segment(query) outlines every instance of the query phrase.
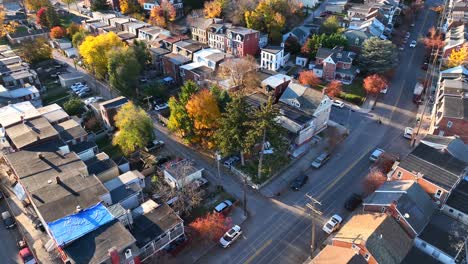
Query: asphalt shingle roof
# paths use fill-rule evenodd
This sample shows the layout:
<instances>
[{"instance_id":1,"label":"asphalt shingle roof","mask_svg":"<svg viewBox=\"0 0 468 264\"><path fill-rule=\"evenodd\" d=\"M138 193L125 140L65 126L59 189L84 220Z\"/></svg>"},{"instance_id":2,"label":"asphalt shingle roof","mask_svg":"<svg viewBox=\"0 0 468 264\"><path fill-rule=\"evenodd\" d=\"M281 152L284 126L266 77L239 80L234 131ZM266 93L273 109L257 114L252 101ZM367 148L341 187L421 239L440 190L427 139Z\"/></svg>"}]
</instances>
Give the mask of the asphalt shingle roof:
<instances>
[{"instance_id":1,"label":"asphalt shingle roof","mask_svg":"<svg viewBox=\"0 0 468 264\"><path fill-rule=\"evenodd\" d=\"M466 214L468 214L468 179L463 179L459 184L452 192L449 197L446 203L449 206Z\"/></svg>"}]
</instances>

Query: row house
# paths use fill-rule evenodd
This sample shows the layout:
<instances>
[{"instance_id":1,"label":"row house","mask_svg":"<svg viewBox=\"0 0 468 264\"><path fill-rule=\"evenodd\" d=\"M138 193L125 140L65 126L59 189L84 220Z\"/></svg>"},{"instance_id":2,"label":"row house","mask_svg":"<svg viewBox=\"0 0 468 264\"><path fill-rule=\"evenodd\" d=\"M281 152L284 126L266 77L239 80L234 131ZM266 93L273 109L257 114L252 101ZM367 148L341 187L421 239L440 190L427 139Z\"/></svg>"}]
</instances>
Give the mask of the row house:
<instances>
[{"instance_id":1,"label":"row house","mask_svg":"<svg viewBox=\"0 0 468 264\"><path fill-rule=\"evenodd\" d=\"M439 206L444 205L449 196L462 179L468 175L468 162L466 154L468 153L468 148L460 139L453 139L443 144L441 142L442 137L429 135L424 138L416 148L412 150L410 154L399 162L395 163L392 169L388 174L388 179L396 181L407 180L416 181L429 195Z\"/></svg>"},{"instance_id":2,"label":"row house","mask_svg":"<svg viewBox=\"0 0 468 264\"><path fill-rule=\"evenodd\" d=\"M184 9L183 0L169 0L169 3L172 4L176 11L176 19L181 17L184 16ZM143 9L149 11L150 11L155 7L160 5L162 1L163 0L145 0L143 4Z\"/></svg>"},{"instance_id":3,"label":"row house","mask_svg":"<svg viewBox=\"0 0 468 264\"><path fill-rule=\"evenodd\" d=\"M466 1L462 0L455 0L451 11L451 17L448 19L452 22L468 22L468 4Z\"/></svg>"},{"instance_id":4,"label":"row house","mask_svg":"<svg viewBox=\"0 0 468 264\"><path fill-rule=\"evenodd\" d=\"M233 27L228 29L227 29L226 33L227 37L227 53L231 54L237 57L243 57L248 55L255 56L259 50L259 36L260 32L258 31L242 27Z\"/></svg>"},{"instance_id":5,"label":"row house","mask_svg":"<svg viewBox=\"0 0 468 264\"><path fill-rule=\"evenodd\" d=\"M186 19L188 20L188 24L190 27L192 39L199 42L204 44L208 44L208 30L212 24L219 23L223 22L222 21L221 19L209 19L202 17L193 17Z\"/></svg>"},{"instance_id":6,"label":"row house","mask_svg":"<svg viewBox=\"0 0 468 264\"><path fill-rule=\"evenodd\" d=\"M431 133L442 136L458 136L466 143L468 143L468 82L464 79L444 79L440 84L436 94L434 108L433 106L431 125L430 129Z\"/></svg>"},{"instance_id":7,"label":"row house","mask_svg":"<svg viewBox=\"0 0 468 264\"><path fill-rule=\"evenodd\" d=\"M154 26L150 26L148 27L144 27L139 29L138 32L138 39L148 41L153 41L157 39L159 37L157 36L164 35L169 36L171 35L170 31L167 30L160 27Z\"/></svg>"},{"instance_id":8,"label":"row house","mask_svg":"<svg viewBox=\"0 0 468 264\"><path fill-rule=\"evenodd\" d=\"M181 75L181 69L180 67L191 62L193 59L194 53L206 47L200 43L197 42L190 39L186 39L173 42L172 47L172 53L167 54L162 56L163 73L167 76L172 78L175 83L180 84L184 81ZM168 39L163 40L167 41Z\"/></svg>"},{"instance_id":9,"label":"row house","mask_svg":"<svg viewBox=\"0 0 468 264\"><path fill-rule=\"evenodd\" d=\"M342 47L336 47L332 49L324 48L319 48L315 60L315 64L313 67L313 71L318 77L322 78L327 81L337 80L342 82L346 84L350 84L354 80L356 73L357 69L352 64L353 61L356 55L354 52L344 51Z\"/></svg>"},{"instance_id":10,"label":"row house","mask_svg":"<svg viewBox=\"0 0 468 264\"><path fill-rule=\"evenodd\" d=\"M188 80L192 80L200 85L203 80L208 79L218 70L219 64L227 58L231 56L221 51L216 49L209 48L207 49L203 49L194 53L193 56L193 62L180 67L181 72L180 73L184 82Z\"/></svg>"},{"instance_id":11,"label":"row house","mask_svg":"<svg viewBox=\"0 0 468 264\"><path fill-rule=\"evenodd\" d=\"M458 50L463 47L463 46L468 45L468 20L466 23L458 25L459 26L455 25L448 30L445 37L445 44L443 48L443 58L446 59L451 55L452 50Z\"/></svg>"},{"instance_id":12,"label":"row house","mask_svg":"<svg viewBox=\"0 0 468 264\"><path fill-rule=\"evenodd\" d=\"M212 48L218 49L224 52L228 51L227 50L227 37L226 33L228 28L232 27L232 25L230 24L225 23L223 24L219 24L215 23L210 25L207 31L208 41L208 45Z\"/></svg>"},{"instance_id":13,"label":"row house","mask_svg":"<svg viewBox=\"0 0 468 264\"><path fill-rule=\"evenodd\" d=\"M289 54L285 54L284 48L282 44L281 46L268 46L264 48L261 49L261 64L260 64L263 69L265 69L273 71L278 71L282 66L283 68L285 64L289 58Z\"/></svg>"}]
</instances>

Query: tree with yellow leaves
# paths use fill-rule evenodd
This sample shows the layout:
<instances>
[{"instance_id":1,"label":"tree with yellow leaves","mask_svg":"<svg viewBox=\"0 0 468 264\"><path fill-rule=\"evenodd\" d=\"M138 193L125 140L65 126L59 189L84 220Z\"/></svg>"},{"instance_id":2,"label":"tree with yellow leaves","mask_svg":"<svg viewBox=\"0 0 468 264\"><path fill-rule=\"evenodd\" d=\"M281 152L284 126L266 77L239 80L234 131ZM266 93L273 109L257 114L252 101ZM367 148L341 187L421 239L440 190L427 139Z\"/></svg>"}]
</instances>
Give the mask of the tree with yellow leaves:
<instances>
[{"instance_id":1,"label":"tree with yellow leaves","mask_svg":"<svg viewBox=\"0 0 468 264\"><path fill-rule=\"evenodd\" d=\"M11 33L14 32L19 25L19 23L15 21L11 21L7 23L4 24L5 14L4 8L2 7L0 7L0 26L1 24L0 31L0 37L2 37L6 35L7 33Z\"/></svg>"},{"instance_id":2,"label":"tree with yellow leaves","mask_svg":"<svg viewBox=\"0 0 468 264\"><path fill-rule=\"evenodd\" d=\"M159 6L155 6L151 11L150 16L150 23L154 25L159 26L164 28L168 26L168 23L174 21L176 17L176 10L174 6L168 1L166 0L162 0Z\"/></svg>"},{"instance_id":3,"label":"tree with yellow leaves","mask_svg":"<svg viewBox=\"0 0 468 264\"><path fill-rule=\"evenodd\" d=\"M97 77L103 79L106 75L108 67L108 55L109 51L114 50L120 47L124 47L125 45L117 35L113 32L109 32L109 33L96 36L87 36L79 47L79 52L87 66L90 66L94 73Z\"/></svg>"},{"instance_id":4,"label":"tree with yellow leaves","mask_svg":"<svg viewBox=\"0 0 468 264\"><path fill-rule=\"evenodd\" d=\"M207 89L203 89L198 92L191 97L186 106L187 114L193 121L194 134L193 143L198 143L207 148L211 149L215 146L214 139L214 135L218 126L218 122L221 116L217 101L211 92Z\"/></svg>"},{"instance_id":5,"label":"tree with yellow leaves","mask_svg":"<svg viewBox=\"0 0 468 264\"><path fill-rule=\"evenodd\" d=\"M129 14L137 13L141 11L141 5L135 0L120 0L119 3L121 12L126 15Z\"/></svg>"},{"instance_id":6,"label":"tree with yellow leaves","mask_svg":"<svg viewBox=\"0 0 468 264\"><path fill-rule=\"evenodd\" d=\"M459 66L463 64L468 63L468 45L463 45L460 49L456 50L452 50L448 59L448 67L452 68L453 67Z\"/></svg>"},{"instance_id":7,"label":"tree with yellow leaves","mask_svg":"<svg viewBox=\"0 0 468 264\"><path fill-rule=\"evenodd\" d=\"M119 146L119 147L125 155L131 154L138 149L147 145L153 138L153 123L151 119L145 111L131 102L129 102L120 108L115 117L115 125L118 131L113 139L113 144Z\"/></svg>"},{"instance_id":8,"label":"tree with yellow leaves","mask_svg":"<svg viewBox=\"0 0 468 264\"><path fill-rule=\"evenodd\" d=\"M223 9L225 6L225 0L212 0L214 1L209 1L205 2L204 7L204 14L206 18L217 18L221 17Z\"/></svg>"},{"instance_id":9,"label":"tree with yellow leaves","mask_svg":"<svg viewBox=\"0 0 468 264\"><path fill-rule=\"evenodd\" d=\"M245 12L245 18L247 27L261 31L266 31L272 41L277 43L281 41L281 32L286 24L286 16L290 16L290 8L287 0L261 0L257 6L254 10Z\"/></svg>"}]
</instances>

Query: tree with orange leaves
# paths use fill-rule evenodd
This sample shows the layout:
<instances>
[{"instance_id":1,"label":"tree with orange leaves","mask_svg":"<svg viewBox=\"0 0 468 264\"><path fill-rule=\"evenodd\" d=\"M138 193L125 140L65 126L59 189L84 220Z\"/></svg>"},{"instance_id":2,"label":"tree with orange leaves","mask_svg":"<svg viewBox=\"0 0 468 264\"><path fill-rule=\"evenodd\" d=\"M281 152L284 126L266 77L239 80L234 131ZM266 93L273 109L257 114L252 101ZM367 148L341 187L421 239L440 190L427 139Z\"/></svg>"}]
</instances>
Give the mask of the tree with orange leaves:
<instances>
[{"instance_id":1,"label":"tree with orange leaves","mask_svg":"<svg viewBox=\"0 0 468 264\"><path fill-rule=\"evenodd\" d=\"M50 31L50 37L53 38L57 39L62 38L66 35L66 31L63 27L59 26L54 26Z\"/></svg>"},{"instance_id":2,"label":"tree with orange leaves","mask_svg":"<svg viewBox=\"0 0 468 264\"><path fill-rule=\"evenodd\" d=\"M223 214L217 213L209 213L203 217L199 217L193 222L189 225L200 237L207 240L211 240L217 242L232 225L230 218L226 218Z\"/></svg>"},{"instance_id":3,"label":"tree with orange leaves","mask_svg":"<svg viewBox=\"0 0 468 264\"><path fill-rule=\"evenodd\" d=\"M155 6L151 11L150 16L150 20L151 24L162 27L167 27L169 22L171 22L175 20L176 16L176 10L174 6L168 1L166 0L162 0L159 6Z\"/></svg>"},{"instance_id":4,"label":"tree with orange leaves","mask_svg":"<svg viewBox=\"0 0 468 264\"><path fill-rule=\"evenodd\" d=\"M386 179L386 175L377 168L372 168L365 178L364 179L362 183L365 194L368 195L372 193L376 190L383 184L385 183Z\"/></svg>"},{"instance_id":5,"label":"tree with orange leaves","mask_svg":"<svg viewBox=\"0 0 468 264\"><path fill-rule=\"evenodd\" d=\"M334 80L333 79L324 89L324 93L330 97L334 98L340 95L342 91L342 84L340 81Z\"/></svg>"},{"instance_id":6,"label":"tree with orange leaves","mask_svg":"<svg viewBox=\"0 0 468 264\"><path fill-rule=\"evenodd\" d=\"M423 40L423 42L427 49L440 48L444 46L444 41L442 37L442 35L435 27L431 27L427 35Z\"/></svg>"},{"instance_id":7,"label":"tree with orange leaves","mask_svg":"<svg viewBox=\"0 0 468 264\"><path fill-rule=\"evenodd\" d=\"M214 1L209 1L205 2L204 7L204 14L206 18L217 18L221 17L225 2L224 0L212 0Z\"/></svg>"},{"instance_id":8,"label":"tree with orange leaves","mask_svg":"<svg viewBox=\"0 0 468 264\"><path fill-rule=\"evenodd\" d=\"M387 87L388 87L388 82L385 78L380 75L376 74L374 74L366 77L363 82L363 87L365 91L369 94L377 94L379 93Z\"/></svg>"},{"instance_id":9,"label":"tree with orange leaves","mask_svg":"<svg viewBox=\"0 0 468 264\"><path fill-rule=\"evenodd\" d=\"M311 70L307 70L309 71L304 71L300 72L298 79L298 80L301 84L306 85L313 87L315 87L321 84L322 82L320 78L316 76L314 72Z\"/></svg>"},{"instance_id":10,"label":"tree with orange leaves","mask_svg":"<svg viewBox=\"0 0 468 264\"><path fill-rule=\"evenodd\" d=\"M221 115L216 98L208 89L203 89L197 93L192 96L185 106L189 117L193 122L194 136L193 143L198 143L210 149L214 147L214 135L218 126Z\"/></svg>"}]
</instances>

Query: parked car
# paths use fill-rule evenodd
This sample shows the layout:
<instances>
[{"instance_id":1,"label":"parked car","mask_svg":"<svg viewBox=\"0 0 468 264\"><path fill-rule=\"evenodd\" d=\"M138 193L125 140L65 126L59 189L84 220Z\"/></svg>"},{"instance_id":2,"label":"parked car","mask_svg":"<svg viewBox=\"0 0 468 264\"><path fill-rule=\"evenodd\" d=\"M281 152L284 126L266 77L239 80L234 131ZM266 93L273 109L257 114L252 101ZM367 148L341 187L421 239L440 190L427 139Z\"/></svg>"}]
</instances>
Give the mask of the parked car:
<instances>
[{"instance_id":1,"label":"parked car","mask_svg":"<svg viewBox=\"0 0 468 264\"><path fill-rule=\"evenodd\" d=\"M91 90L88 86L84 85L86 86L83 86L79 89L74 92L79 95L80 94L86 92L91 92Z\"/></svg>"},{"instance_id":2,"label":"parked car","mask_svg":"<svg viewBox=\"0 0 468 264\"><path fill-rule=\"evenodd\" d=\"M8 211L5 211L1 214L3 222L6 228L9 229L15 227L16 223L15 220Z\"/></svg>"},{"instance_id":3,"label":"parked car","mask_svg":"<svg viewBox=\"0 0 468 264\"><path fill-rule=\"evenodd\" d=\"M220 203L214 208L214 212L219 213L223 213L229 210L233 203L229 200L226 200Z\"/></svg>"},{"instance_id":4,"label":"parked car","mask_svg":"<svg viewBox=\"0 0 468 264\"><path fill-rule=\"evenodd\" d=\"M90 96L93 94L89 91L84 91L77 94L80 98L85 98Z\"/></svg>"},{"instance_id":5,"label":"parked car","mask_svg":"<svg viewBox=\"0 0 468 264\"><path fill-rule=\"evenodd\" d=\"M237 156L233 156L229 158L224 161L223 165L228 168L231 168L231 166L238 162L241 159Z\"/></svg>"},{"instance_id":6,"label":"parked car","mask_svg":"<svg viewBox=\"0 0 468 264\"><path fill-rule=\"evenodd\" d=\"M405 38L409 38L411 34L409 33L411 32L406 32L405 37Z\"/></svg>"},{"instance_id":7,"label":"parked car","mask_svg":"<svg viewBox=\"0 0 468 264\"><path fill-rule=\"evenodd\" d=\"M356 209L362 202L362 198L359 194L353 193L346 201L344 206L346 210L352 211Z\"/></svg>"},{"instance_id":8,"label":"parked car","mask_svg":"<svg viewBox=\"0 0 468 264\"><path fill-rule=\"evenodd\" d=\"M170 162L170 157L168 156L161 156L157 157L155 162L156 166L160 166L168 162L169 160Z\"/></svg>"},{"instance_id":9,"label":"parked car","mask_svg":"<svg viewBox=\"0 0 468 264\"><path fill-rule=\"evenodd\" d=\"M74 92L75 92L79 91L85 87L87 87L87 86L82 84L78 84L78 85L70 87L72 88L70 89Z\"/></svg>"},{"instance_id":10,"label":"parked car","mask_svg":"<svg viewBox=\"0 0 468 264\"><path fill-rule=\"evenodd\" d=\"M80 82L78 82L73 84L72 84L70 88L72 89L77 87L80 86L84 86L84 83Z\"/></svg>"},{"instance_id":11,"label":"parked car","mask_svg":"<svg viewBox=\"0 0 468 264\"><path fill-rule=\"evenodd\" d=\"M374 162L378 160L378 159L385 151L379 148L378 148L376 149L372 152L372 153L369 158L370 160L370 161Z\"/></svg>"},{"instance_id":12,"label":"parked car","mask_svg":"<svg viewBox=\"0 0 468 264\"><path fill-rule=\"evenodd\" d=\"M158 149L164 146L164 141L160 140L153 140L153 141L149 143L145 146L144 150L148 152Z\"/></svg>"},{"instance_id":13,"label":"parked car","mask_svg":"<svg viewBox=\"0 0 468 264\"><path fill-rule=\"evenodd\" d=\"M324 165L330 158L330 154L326 152L325 152L316 157L315 159L312 163L311 165L312 167L317 169Z\"/></svg>"},{"instance_id":14,"label":"parked car","mask_svg":"<svg viewBox=\"0 0 468 264\"><path fill-rule=\"evenodd\" d=\"M345 106L344 102L343 102L339 100L333 100L332 105L337 107L342 108Z\"/></svg>"},{"instance_id":15,"label":"parked car","mask_svg":"<svg viewBox=\"0 0 468 264\"><path fill-rule=\"evenodd\" d=\"M85 100L84 101L85 105L88 105L92 103L98 102L104 100L102 97L96 96L98 97L92 97L88 98Z\"/></svg>"},{"instance_id":16,"label":"parked car","mask_svg":"<svg viewBox=\"0 0 468 264\"><path fill-rule=\"evenodd\" d=\"M342 219L339 215L335 214L330 218L328 222L325 223L322 229L328 234L330 234L338 229L342 221Z\"/></svg>"},{"instance_id":17,"label":"parked car","mask_svg":"<svg viewBox=\"0 0 468 264\"><path fill-rule=\"evenodd\" d=\"M157 104L156 103L155 110L159 111L165 109L167 109L169 107L167 103L162 103L161 104Z\"/></svg>"},{"instance_id":18,"label":"parked car","mask_svg":"<svg viewBox=\"0 0 468 264\"><path fill-rule=\"evenodd\" d=\"M421 69L425 71L427 71L429 66L430 65L426 62L422 65Z\"/></svg>"},{"instance_id":19,"label":"parked car","mask_svg":"<svg viewBox=\"0 0 468 264\"><path fill-rule=\"evenodd\" d=\"M308 180L308 176L305 174L301 174L301 175L295 178L292 182L290 186L293 191L298 191L306 184Z\"/></svg>"},{"instance_id":20,"label":"parked car","mask_svg":"<svg viewBox=\"0 0 468 264\"><path fill-rule=\"evenodd\" d=\"M417 44L417 42L418 41L415 40L411 41L411 42L409 46L411 48L415 48Z\"/></svg>"},{"instance_id":21,"label":"parked car","mask_svg":"<svg viewBox=\"0 0 468 264\"><path fill-rule=\"evenodd\" d=\"M403 137L407 139L412 139L413 132L413 128L409 127L406 127L404 131Z\"/></svg>"},{"instance_id":22,"label":"parked car","mask_svg":"<svg viewBox=\"0 0 468 264\"><path fill-rule=\"evenodd\" d=\"M242 230L240 226L236 225L234 225L231 229L226 232L220 239L220 244L223 248L227 248L228 247L235 241L239 238L242 233Z\"/></svg>"},{"instance_id":23,"label":"parked car","mask_svg":"<svg viewBox=\"0 0 468 264\"><path fill-rule=\"evenodd\" d=\"M26 248L21 249L18 254L23 264L36 264L37 262L34 256L28 247L24 247Z\"/></svg>"}]
</instances>

